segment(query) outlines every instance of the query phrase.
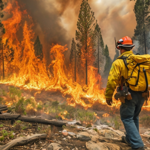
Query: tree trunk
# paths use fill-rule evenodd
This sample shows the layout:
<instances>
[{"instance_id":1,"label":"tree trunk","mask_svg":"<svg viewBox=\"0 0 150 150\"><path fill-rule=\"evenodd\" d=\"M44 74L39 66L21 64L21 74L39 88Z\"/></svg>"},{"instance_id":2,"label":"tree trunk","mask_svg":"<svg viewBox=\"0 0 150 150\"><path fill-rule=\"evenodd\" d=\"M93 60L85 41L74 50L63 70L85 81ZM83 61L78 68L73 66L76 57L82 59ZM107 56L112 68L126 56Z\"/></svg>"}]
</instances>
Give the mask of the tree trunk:
<instances>
[{"instance_id":1,"label":"tree trunk","mask_svg":"<svg viewBox=\"0 0 150 150\"><path fill-rule=\"evenodd\" d=\"M86 65L85 63L86 67L86 85L88 85L88 62L87 58L88 54L87 45L87 31L85 34L85 45L86 59Z\"/></svg>"},{"instance_id":2,"label":"tree trunk","mask_svg":"<svg viewBox=\"0 0 150 150\"><path fill-rule=\"evenodd\" d=\"M99 34L98 37L98 72L100 75L99 66Z\"/></svg>"},{"instance_id":3,"label":"tree trunk","mask_svg":"<svg viewBox=\"0 0 150 150\"><path fill-rule=\"evenodd\" d=\"M145 8L145 1L143 0L143 9L144 7L143 12L143 30L144 28L143 32L144 42L145 50L145 54L147 54L146 45L146 41L145 28L145 18L144 17L145 13L144 8L145 10L144 6Z\"/></svg>"},{"instance_id":4,"label":"tree trunk","mask_svg":"<svg viewBox=\"0 0 150 150\"><path fill-rule=\"evenodd\" d=\"M76 48L75 50L75 66L74 71L75 81L76 83Z\"/></svg>"},{"instance_id":5,"label":"tree trunk","mask_svg":"<svg viewBox=\"0 0 150 150\"><path fill-rule=\"evenodd\" d=\"M146 50L146 35L145 35L145 27L144 27L144 33L143 33L143 36L144 36L144 47L145 47L145 54L147 54L147 50ZM145 25L144 25L145 26Z\"/></svg>"},{"instance_id":6,"label":"tree trunk","mask_svg":"<svg viewBox=\"0 0 150 150\"><path fill-rule=\"evenodd\" d=\"M5 77L4 70L4 59L3 46L3 42L2 44L2 57L3 69L3 81Z\"/></svg>"}]
</instances>

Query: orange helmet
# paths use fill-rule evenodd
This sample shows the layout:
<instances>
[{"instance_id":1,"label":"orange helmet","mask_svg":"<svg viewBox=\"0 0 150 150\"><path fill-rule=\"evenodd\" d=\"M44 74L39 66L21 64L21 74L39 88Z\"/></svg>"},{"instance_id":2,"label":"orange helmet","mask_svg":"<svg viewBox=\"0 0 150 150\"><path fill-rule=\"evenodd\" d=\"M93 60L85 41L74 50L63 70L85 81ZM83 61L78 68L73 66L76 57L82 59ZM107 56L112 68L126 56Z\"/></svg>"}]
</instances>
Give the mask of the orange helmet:
<instances>
[{"instance_id":1,"label":"orange helmet","mask_svg":"<svg viewBox=\"0 0 150 150\"><path fill-rule=\"evenodd\" d=\"M132 48L136 45L134 45L132 39L130 37L126 36L122 38L117 42L117 46L116 46L118 50L119 48L120 47L127 47Z\"/></svg>"}]
</instances>

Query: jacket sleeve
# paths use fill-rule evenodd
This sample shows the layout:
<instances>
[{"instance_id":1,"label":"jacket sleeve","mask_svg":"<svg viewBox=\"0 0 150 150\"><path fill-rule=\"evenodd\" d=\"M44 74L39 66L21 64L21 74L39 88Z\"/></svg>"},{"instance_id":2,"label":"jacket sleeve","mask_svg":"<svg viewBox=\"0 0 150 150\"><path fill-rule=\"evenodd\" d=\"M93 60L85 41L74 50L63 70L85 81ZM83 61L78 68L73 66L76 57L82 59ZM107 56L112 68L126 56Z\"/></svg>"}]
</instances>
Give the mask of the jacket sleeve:
<instances>
[{"instance_id":1,"label":"jacket sleeve","mask_svg":"<svg viewBox=\"0 0 150 150\"><path fill-rule=\"evenodd\" d=\"M116 61L112 64L109 74L107 84L105 95L105 98L108 99L112 99L113 94L116 88L121 82L121 67L120 67L118 62Z\"/></svg>"}]
</instances>

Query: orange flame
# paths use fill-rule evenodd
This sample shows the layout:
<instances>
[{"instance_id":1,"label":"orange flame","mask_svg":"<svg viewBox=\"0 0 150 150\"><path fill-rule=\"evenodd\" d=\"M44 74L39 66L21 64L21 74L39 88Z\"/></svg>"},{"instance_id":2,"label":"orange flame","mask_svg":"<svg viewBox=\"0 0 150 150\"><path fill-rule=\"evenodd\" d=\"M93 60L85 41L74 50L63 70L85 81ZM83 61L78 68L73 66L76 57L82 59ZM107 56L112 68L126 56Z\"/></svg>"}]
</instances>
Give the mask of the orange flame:
<instances>
[{"instance_id":1,"label":"orange flame","mask_svg":"<svg viewBox=\"0 0 150 150\"><path fill-rule=\"evenodd\" d=\"M109 117L109 114L105 113L106 114L101 115L106 118Z\"/></svg>"}]
</instances>

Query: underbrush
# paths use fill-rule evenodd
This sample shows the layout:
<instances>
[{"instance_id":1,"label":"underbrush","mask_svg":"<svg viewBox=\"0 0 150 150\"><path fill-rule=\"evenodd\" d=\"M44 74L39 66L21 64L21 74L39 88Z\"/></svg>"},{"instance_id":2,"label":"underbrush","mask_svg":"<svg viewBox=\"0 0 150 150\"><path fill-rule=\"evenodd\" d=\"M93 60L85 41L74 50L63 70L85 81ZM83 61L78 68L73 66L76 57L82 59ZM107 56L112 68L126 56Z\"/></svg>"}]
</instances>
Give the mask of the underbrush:
<instances>
[{"instance_id":1,"label":"underbrush","mask_svg":"<svg viewBox=\"0 0 150 150\"><path fill-rule=\"evenodd\" d=\"M34 116L43 114L44 113L49 115L52 116L57 119L72 120L77 120L81 121L81 123L88 125L94 123L97 119L97 118L94 112L89 110L85 110L81 108L77 108L67 105L67 103L60 103L57 101L52 102L50 101L43 102L41 101L36 102L34 97L27 98L23 96L22 92L20 89L13 87L9 87L9 91L0 90L0 105L7 105L8 107L8 111L12 113L18 113L22 115L34 115Z\"/></svg>"},{"instance_id":2,"label":"underbrush","mask_svg":"<svg viewBox=\"0 0 150 150\"><path fill-rule=\"evenodd\" d=\"M140 119L140 123L145 127L150 127L150 116L146 116L148 115L145 116L141 116Z\"/></svg>"},{"instance_id":3,"label":"underbrush","mask_svg":"<svg viewBox=\"0 0 150 150\"><path fill-rule=\"evenodd\" d=\"M106 117L108 118L103 118L100 120L101 124L104 124L114 128L114 129L119 130L122 125L122 123L119 115L114 115L116 116Z\"/></svg>"}]
</instances>

